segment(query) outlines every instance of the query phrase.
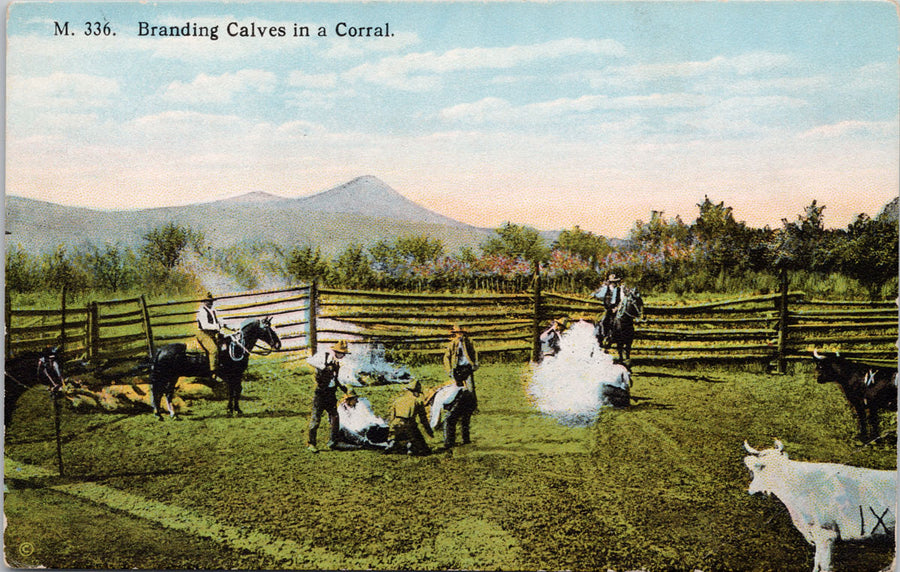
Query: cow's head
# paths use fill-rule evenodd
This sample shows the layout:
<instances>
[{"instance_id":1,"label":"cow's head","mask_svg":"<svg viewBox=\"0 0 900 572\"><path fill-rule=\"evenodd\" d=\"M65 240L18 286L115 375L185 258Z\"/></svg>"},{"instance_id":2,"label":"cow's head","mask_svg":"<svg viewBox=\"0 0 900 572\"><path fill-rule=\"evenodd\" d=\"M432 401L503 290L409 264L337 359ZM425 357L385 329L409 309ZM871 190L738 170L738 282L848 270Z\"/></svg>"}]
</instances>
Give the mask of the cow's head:
<instances>
[{"instance_id":1,"label":"cow's head","mask_svg":"<svg viewBox=\"0 0 900 572\"><path fill-rule=\"evenodd\" d=\"M843 361L839 352L819 354L818 350L814 350L813 355L817 376L817 383L840 382L841 378L839 370L839 364Z\"/></svg>"},{"instance_id":2,"label":"cow's head","mask_svg":"<svg viewBox=\"0 0 900 572\"><path fill-rule=\"evenodd\" d=\"M745 440L744 447L750 455L744 457L744 463L752 475L748 490L751 494L772 492L774 485L778 482L782 463L788 459L787 454L783 452L784 447L781 441L774 439L775 448L759 451L753 448Z\"/></svg>"}]
</instances>

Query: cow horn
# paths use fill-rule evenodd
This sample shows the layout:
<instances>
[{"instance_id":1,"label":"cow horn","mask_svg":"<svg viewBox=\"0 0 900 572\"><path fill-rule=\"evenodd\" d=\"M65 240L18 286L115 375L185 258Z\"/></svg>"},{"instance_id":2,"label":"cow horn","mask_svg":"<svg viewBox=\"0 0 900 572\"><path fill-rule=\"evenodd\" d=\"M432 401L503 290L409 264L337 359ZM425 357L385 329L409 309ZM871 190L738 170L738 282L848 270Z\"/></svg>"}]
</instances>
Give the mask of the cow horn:
<instances>
[{"instance_id":1,"label":"cow horn","mask_svg":"<svg viewBox=\"0 0 900 572\"><path fill-rule=\"evenodd\" d=\"M813 353L814 358L819 360L824 359L824 357L818 354L818 352L816 348L815 350L814 348Z\"/></svg>"},{"instance_id":2,"label":"cow horn","mask_svg":"<svg viewBox=\"0 0 900 572\"><path fill-rule=\"evenodd\" d=\"M784 446L782 442L780 440L776 439L774 440L775 448L778 452L782 452L784 450Z\"/></svg>"},{"instance_id":3,"label":"cow horn","mask_svg":"<svg viewBox=\"0 0 900 572\"><path fill-rule=\"evenodd\" d=\"M752 454L757 455L759 454L759 451L750 446L746 440L744 442L744 447L748 452Z\"/></svg>"}]
</instances>

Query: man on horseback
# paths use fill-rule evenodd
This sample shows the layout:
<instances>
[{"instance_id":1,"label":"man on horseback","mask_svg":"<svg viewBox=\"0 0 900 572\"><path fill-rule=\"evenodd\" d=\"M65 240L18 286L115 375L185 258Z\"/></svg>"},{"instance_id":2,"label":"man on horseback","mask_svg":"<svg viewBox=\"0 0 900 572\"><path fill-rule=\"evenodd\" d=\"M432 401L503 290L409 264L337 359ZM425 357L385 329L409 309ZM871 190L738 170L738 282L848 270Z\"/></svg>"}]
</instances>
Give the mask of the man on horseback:
<instances>
[{"instance_id":1,"label":"man on horseback","mask_svg":"<svg viewBox=\"0 0 900 572\"><path fill-rule=\"evenodd\" d=\"M623 297L623 287L621 283L621 279L614 273L610 273L607 279L591 296L600 300L604 307L604 312L599 325L598 340L604 348L608 343L611 331L612 321Z\"/></svg>"},{"instance_id":2,"label":"man on horseback","mask_svg":"<svg viewBox=\"0 0 900 572\"><path fill-rule=\"evenodd\" d=\"M221 332L223 325L220 321L214 308L213 307L214 299L211 293L207 293L206 297L203 301L197 312L197 319L199 330L197 338L202 348L207 355L210 368L209 378L213 378L217 370L218 354L218 347L222 341L223 335Z\"/></svg>"}]
</instances>

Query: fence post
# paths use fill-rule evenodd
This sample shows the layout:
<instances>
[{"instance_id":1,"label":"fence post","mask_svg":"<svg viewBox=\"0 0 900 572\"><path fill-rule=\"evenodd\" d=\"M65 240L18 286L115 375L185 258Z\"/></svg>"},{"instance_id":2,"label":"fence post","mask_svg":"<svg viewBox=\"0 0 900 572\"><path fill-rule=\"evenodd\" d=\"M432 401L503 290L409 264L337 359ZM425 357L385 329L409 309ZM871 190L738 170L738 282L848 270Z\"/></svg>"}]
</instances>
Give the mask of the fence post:
<instances>
[{"instance_id":1,"label":"fence post","mask_svg":"<svg viewBox=\"0 0 900 572\"><path fill-rule=\"evenodd\" d=\"M786 374L786 363L788 332L788 274L786 268L782 268L780 272L780 295L778 304L779 322L777 345L777 353L776 374Z\"/></svg>"},{"instance_id":2,"label":"fence post","mask_svg":"<svg viewBox=\"0 0 900 572\"><path fill-rule=\"evenodd\" d=\"M5 353L4 355L7 360L10 357L11 339L12 317L11 300L10 290L6 289L5 294L5 330L4 334L5 348Z\"/></svg>"},{"instance_id":3,"label":"fence post","mask_svg":"<svg viewBox=\"0 0 900 572\"><path fill-rule=\"evenodd\" d=\"M541 312L541 281L540 268L536 263L533 280L533 319L532 328L533 340L531 356L531 361L538 362L541 352L540 328Z\"/></svg>"},{"instance_id":4,"label":"fence post","mask_svg":"<svg viewBox=\"0 0 900 572\"><path fill-rule=\"evenodd\" d=\"M318 293L318 281L314 280L310 283L308 295L309 299L308 304L308 343L311 355L315 355L317 348L317 325L316 321Z\"/></svg>"},{"instance_id":5,"label":"fence post","mask_svg":"<svg viewBox=\"0 0 900 572\"><path fill-rule=\"evenodd\" d=\"M64 284L62 288L61 297L61 319L59 343L59 347L58 351L61 357L61 361L64 361L64 357L66 341L66 303L67 285Z\"/></svg>"},{"instance_id":6,"label":"fence post","mask_svg":"<svg viewBox=\"0 0 900 572\"><path fill-rule=\"evenodd\" d=\"M139 301L141 306L142 318L148 346L149 357L152 361L155 351L154 342L151 325L150 317L148 307L146 302L145 295L141 294Z\"/></svg>"},{"instance_id":7,"label":"fence post","mask_svg":"<svg viewBox=\"0 0 900 572\"><path fill-rule=\"evenodd\" d=\"M100 334L99 329L99 310L97 301L92 301L89 306L88 321L89 338L88 349L88 358L93 359L97 356L99 345Z\"/></svg>"}]
</instances>

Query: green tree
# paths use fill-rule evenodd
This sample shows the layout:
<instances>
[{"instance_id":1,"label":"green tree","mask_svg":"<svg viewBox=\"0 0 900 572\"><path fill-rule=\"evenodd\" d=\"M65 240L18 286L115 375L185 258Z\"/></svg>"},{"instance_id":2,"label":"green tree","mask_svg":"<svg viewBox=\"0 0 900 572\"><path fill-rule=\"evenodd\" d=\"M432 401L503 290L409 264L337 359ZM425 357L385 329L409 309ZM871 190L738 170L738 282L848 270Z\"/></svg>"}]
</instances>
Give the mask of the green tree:
<instances>
[{"instance_id":1,"label":"green tree","mask_svg":"<svg viewBox=\"0 0 900 572\"><path fill-rule=\"evenodd\" d=\"M40 262L32 256L19 245L15 245L6 251L5 277L6 287L9 291L22 292L30 292L38 289L41 285Z\"/></svg>"},{"instance_id":2,"label":"green tree","mask_svg":"<svg viewBox=\"0 0 900 572\"><path fill-rule=\"evenodd\" d=\"M871 299L876 299L881 295L882 289L889 281L897 279L898 262L898 226L896 218L878 216L872 220L868 215L860 214L849 226L839 254L841 270L849 276L858 280L868 291ZM894 291L890 296L897 296Z\"/></svg>"},{"instance_id":3,"label":"green tree","mask_svg":"<svg viewBox=\"0 0 900 572\"><path fill-rule=\"evenodd\" d=\"M544 240L534 228L516 225L508 222L503 226L494 230L494 235L490 236L481 246L482 251L485 256L503 255L513 258L520 258L537 264L548 259L550 251Z\"/></svg>"},{"instance_id":4,"label":"green tree","mask_svg":"<svg viewBox=\"0 0 900 572\"><path fill-rule=\"evenodd\" d=\"M289 252L285 266L288 276L302 282L311 282L315 280L326 280L329 273L329 262L323 258L320 248L308 245L301 247L295 247Z\"/></svg>"},{"instance_id":5,"label":"green tree","mask_svg":"<svg viewBox=\"0 0 900 572\"><path fill-rule=\"evenodd\" d=\"M732 207L725 207L724 202L714 203L705 197L704 202L698 205L700 212L698 217L691 228L692 234L702 247L704 252L704 262L711 270L721 273L727 270L744 266L748 263L747 250L751 234L746 224L742 221L738 222L734 217Z\"/></svg>"},{"instance_id":6,"label":"green tree","mask_svg":"<svg viewBox=\"0 0 900 572\"><path fill-rule=\"evenodd\" d=\"M338 257L333 264L333 278L341 288L363 288L372 287L375 283L375 275L371 267L371 261L362 246L357 243L351 243Z\"/></svg>"},{"instance_id":7,"label":"green tree","mask_svg":"<svg viewBox=\"0 0 900 572\"><path fill-rule=\"evenodd\" d=\"M562 231L555 242L552 246L552 250L560 250L569 252L577 256L589 264L593 267L601 260L612 251L612 250L606 238L594 234L588 231L584 231L577 225L572 229Z\"/></svg>"},{"instance_id":8,"label":"green tree","mask_svg":"<svg viewBox=\"0 0 900 572\"><path fill-rule=\"evenodd\" d=\"M181 259L186 249L190 247L199 252L202 251L204 240L203 233L175 223L169 223L163 226L158 227L143 235L144 244L141 251L150 262L158 265L165 270L173 271Z\"/></svg>"},{"instance_id":9,"label":"green tree","mask_svg":"<svg viewBox=\"0 0 900 572\"><path fill-rule=\"evenodd\" d=\"M101 249L94 246L85 257L87 266L91 270L95 285L100 288L111 292L128 288L135 284L138 274L138 264L137 257L129 247L122 250L116 245L107 244Z\"/></svg>"},{"instance_id":10,"label":"green tree","mask_svg":"<svg viewBox=\"0 0 900 572\"><path fill-rule=\"evenodd\" d=\"M76 264L73 257L68 254L66 247L61 245L52 253L47 254L42 257L40 268L40 274L45 287L51 290L56 291L65 288L72 292L87 289L89 278L86 272Z\"/></svg>"}]
</instances>

